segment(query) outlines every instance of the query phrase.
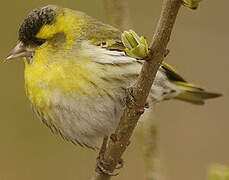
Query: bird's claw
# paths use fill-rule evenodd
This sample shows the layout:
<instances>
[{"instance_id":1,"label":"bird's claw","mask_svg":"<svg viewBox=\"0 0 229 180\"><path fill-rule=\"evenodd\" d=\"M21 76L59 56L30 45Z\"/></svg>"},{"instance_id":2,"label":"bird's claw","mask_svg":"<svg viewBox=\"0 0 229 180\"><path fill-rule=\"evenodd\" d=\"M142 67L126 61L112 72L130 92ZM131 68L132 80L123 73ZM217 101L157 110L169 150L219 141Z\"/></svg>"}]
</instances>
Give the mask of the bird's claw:
<instances>
[{"instance_id":1,"label":"bird's claw","mask_svg":"<svg viewBox=\"0 0 229 180\"><path fill-rule=\"evenodd\" d=\"M118 162L118 164L116 168L116 169L120 169L124 167L124 160L122 159L121 158Z\"/></svg>"},{"instance_id":2,"label":"bird's claw","mask_svg":"<svg viewBox=\"0 0 229 180\"><path fill-rule=\"evenodd\" d=\"M107 144L108 138L108 136L105 136L103 140L103 142L100 150L99 155L96 160L97 160L96 167L96 172L106 174L104 175L112 176L116 176L120 173L115 173L111 172L104 167L109 166L109 163L104 160L104 155L106 151ZM119 166L115 169L121 169L119 168L123 167L123 160L120 160L118 163ZM117 138L115 134L112 134L110 138L111 138L111 140L115 142L115 141Z\"/></svg>"},{"instance_id":3,"label":"bird's claw","mask_svg":"<svg viewBox=\"0 0 229 180\"><path fill-rule=\"evenodd\" d=\"M111 172L105 168L104 169L104 164L108 164L103 160L102 160L99 158L97 158L96 170L98 173L102 173L109 176L116 176L120 173L115 173Z\"/></svg>"},{"instance_id":4,"label":"bird's claw","mask_svg":"<svg viewBox=\"0 0 229 180\"><path fill-rule=\"evenodd\" d=\"M134 96L133 95L133 88L131 87L127 89L127 95L125 99L125 103L128 107L129 108L130 108L131 110L132 106L137 106L138 108L136 109L136 113L141 114L143 114L145 109L145 107L140 105L136 103L136 100Z\"/></svg>"}]
</instances>

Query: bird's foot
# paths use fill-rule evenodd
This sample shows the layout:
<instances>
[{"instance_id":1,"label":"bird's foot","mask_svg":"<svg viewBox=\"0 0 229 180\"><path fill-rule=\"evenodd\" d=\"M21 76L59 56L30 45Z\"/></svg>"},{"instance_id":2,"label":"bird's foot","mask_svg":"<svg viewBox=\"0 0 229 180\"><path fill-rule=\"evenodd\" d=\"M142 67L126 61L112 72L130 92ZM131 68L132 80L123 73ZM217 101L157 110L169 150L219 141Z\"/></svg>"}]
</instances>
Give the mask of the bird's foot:
<instances>
[{"instance_id":1,"label":"bird's foot","mask_svg":"<svg viewBox=\"0 0 229 180\"><path fill-rule=\"evenodd\" d=\"M109 164L103 160L105 159L101 159L100 157L98 158L97 159L96 170L98 173L102 173L109 176L116 176L120 173L114 173L109 170L107 170L104 166L105 164Z\"/></svg>"},{"instance_id":2,"label":"bird's foot","mask_svg":"<svg viewBox=\"0 0 229 180\"><path fill-rule=\"evenodd\" d=\"M133 94L133 88L131 87L127 89L127 93L126 93L127 95L125 99L125 103L127 107L131 109L133 106L137 106L138 108L137 107L136 112L139 114L143 114L145 110L145 107L138 104L137 103L135 98Z\"/></svg>"},{"instance_id":3,"label":"bird's foot","mask_svg":"<svg viewBox=\"0 0 229 180\"><path fill-rule=\"evenodd\" d=\"M104 155L106 151L107 146L108 136L105 136L103 140L103 141L102 145L100 149L99 156L97 158L96 168L96 172L106 174L104 175L113 176L117 176L118 174L119 173L115 173L111 172L105 168L105 167L109 165L109 163L104 160Z\"/></svg>"},{"instance_id":4,"label":"bird's foot","mask_svg":"<svg viewBox=\"0 0 229 180\"><path fill-rule=\"evenodd\" d=\"M116 169L120 169L124 167L124 160L122 159L121 158L118 162L118 164L116 168Z\"/></svg>"}]
</instances>

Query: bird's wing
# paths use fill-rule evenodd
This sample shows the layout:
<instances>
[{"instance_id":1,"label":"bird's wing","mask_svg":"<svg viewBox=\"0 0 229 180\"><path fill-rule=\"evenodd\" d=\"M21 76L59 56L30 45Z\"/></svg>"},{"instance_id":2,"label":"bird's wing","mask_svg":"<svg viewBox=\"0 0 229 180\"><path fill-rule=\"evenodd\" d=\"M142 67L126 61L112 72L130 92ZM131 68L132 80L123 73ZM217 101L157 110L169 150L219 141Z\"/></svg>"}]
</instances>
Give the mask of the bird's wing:
<instances>
[{"instance_id":1,"label":"bird's wing","mask_svg":"<svg viewBox=\"0 0 229 180\"><path fill-rule=\"evenodd\" d=\"M88 17L90 23L87 24L85 32L86 32L85 36L93 45L100 46L103 48L109 49L110 50L123 51L125 50L125 46L123 44L121 40L121 34L123 33L114 27L107 24L105 24L90 17Z\"/></svg>"},{"instance_id":2,"label":"bird's wing","mask_svg":"<svg viewBox=\"0 0 229 180\"><path fill-rule=\"evenodd\" d=\"M97 62L101 64L122 65L126 64L135 64L140 67L139 61L134 58L127 56L125 52L125 47L122 42L121 39L121 32L111 26L102 24L104 27L102 30L98 29L102 27L99 26L99 28L95 28L92 31L90 27L90 31L89 35L88 33L87 40L91 43L87 45L88 53L92 54L96 54L96 57L92 59L94 60L92 61Z\"/></svg>"},{"instance_id":3,"label":"bird's wing","mask_svg":"<svg viewBox=\"0 0 229 180\"><path fill-rule=\"evenodd\" d=\"M161 67L164 71L168 79L169 80L175 84L180 87L180 86L184 87L181 89L190 90L197 89L202 91L203 89L193 84L189 83L180 75L179 75L173 67L164 62L163 62L161 66Z\"/></svg>"},{"instance_id":4,"label":"bird's wing","mask_svg":"<svg viewBox=\"0 0 229 180\"><path fill-rule=\"evenodd\" d=\"M166 73L167 76L169 80L174 81L187 82L184 78L177 73L173 67L164 62L162 62L161 68L163 68L165 73Z\"/></svg>"},{"instance_id":5,"label":"bird's wing","mask_svg":"<svg viewBox=\"0 0 229 180\"><path fill-rule=\"evenodd\" d=\"M89 31L87 35L87 37L90 43L97 46L101 47L103 49L107 49L106 54L109 55L113 56L113 58L107 58L107 61L103 59L102 58L101 63L122 64L137 62L137 64L142 64L143 61L139 61L134 58L127 56L125 52L125 47L121 40L121 31L109 25L103 23L99 21L92 19L91 18L90 23L88 29ZM177 73L174 68L167 64L167 63L163 62L160 69L165 73L167 77L170 81L181 82L187 82L184 78ZM98 61L100 61L99 58Z\"/></svg>"}]
</instances>

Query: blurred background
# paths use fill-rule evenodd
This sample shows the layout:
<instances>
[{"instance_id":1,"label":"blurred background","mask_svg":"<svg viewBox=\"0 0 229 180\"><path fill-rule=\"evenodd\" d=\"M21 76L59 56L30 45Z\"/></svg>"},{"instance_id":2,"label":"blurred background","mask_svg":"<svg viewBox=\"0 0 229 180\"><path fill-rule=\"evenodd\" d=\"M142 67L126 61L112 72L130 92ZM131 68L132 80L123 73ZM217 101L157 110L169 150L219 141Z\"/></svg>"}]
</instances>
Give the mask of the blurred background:
<instances>
[{"instance_id":1,"label":"blurred background","mask_svg":"<svg viewBox=\"0 0 229 180\"><path fill-rule=\"evenodd\" d=\"M225 95L221 98L210 100L203 106L196 106L178 101L168 101L156 106L154 117L158 126L160 136L159 147L168 180L203 180L207 178L207 170L210 165L216 163L229 165L229 145L228 141L229 135L229 85L228 81L229 73L228 67L229 17L228 10L229 0L214 1L206 0L201 3L199 9L195 11L182 7L179 14L169 45L170 53L166 60L170 64L174 66L189 81L213 91L219 92ZM90 179L93 173L97 152L79 147L66 142L46 128L33 114L24 91L24 65L22 60L0 64L0 80L1 84L0 95L0 111L1 115L0 128L0 180L78 180ZM90 15L108 23L106 11L102 0L48 0L44 1L36 0L21 0L19 1L4 1L0 8L1 36L0 60L2 61L17 42L17 33L20 25L27 14L34 8L44 6L48 4L56 4L61 6L84 11ZM146 36L150 40L159 16L161 8L161 0L150 1L146 0L130 0L130 12L133 23L133 29L140 34ZM117 180L124 180L128 179L135 180L143 179L144 173L142 154L142 147L134 136L132 142L124 156L125 166L118 177L112 179Z\"/></svg>"}]
</instances>

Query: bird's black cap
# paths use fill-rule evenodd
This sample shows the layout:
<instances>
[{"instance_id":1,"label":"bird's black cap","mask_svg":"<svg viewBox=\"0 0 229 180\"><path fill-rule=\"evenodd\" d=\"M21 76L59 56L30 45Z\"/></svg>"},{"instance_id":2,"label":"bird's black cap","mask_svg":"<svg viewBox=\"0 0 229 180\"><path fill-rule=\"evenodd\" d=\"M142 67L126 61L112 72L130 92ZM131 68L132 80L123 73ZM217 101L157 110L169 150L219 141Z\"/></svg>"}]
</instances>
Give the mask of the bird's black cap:
<instances>
[{"instance_id":1,"label":"bird's black cap","mask_svg":"<svg viewBox=\"0 0 229 180\"><path fill-rule=\"evenodd\" d=\"M29 14L24 21L20 27L19 32L19 41L23 42L25 45L28 44L34 44L38 45L42 44L44 40L40 39L38 39L35 37L36 35L39 31L42 26L46 24L52 24L50 23L54 22L56 13L55 11L56 7L51 5L41 8L35 9L29 13Z\"/></svg>"}]
</instances>

